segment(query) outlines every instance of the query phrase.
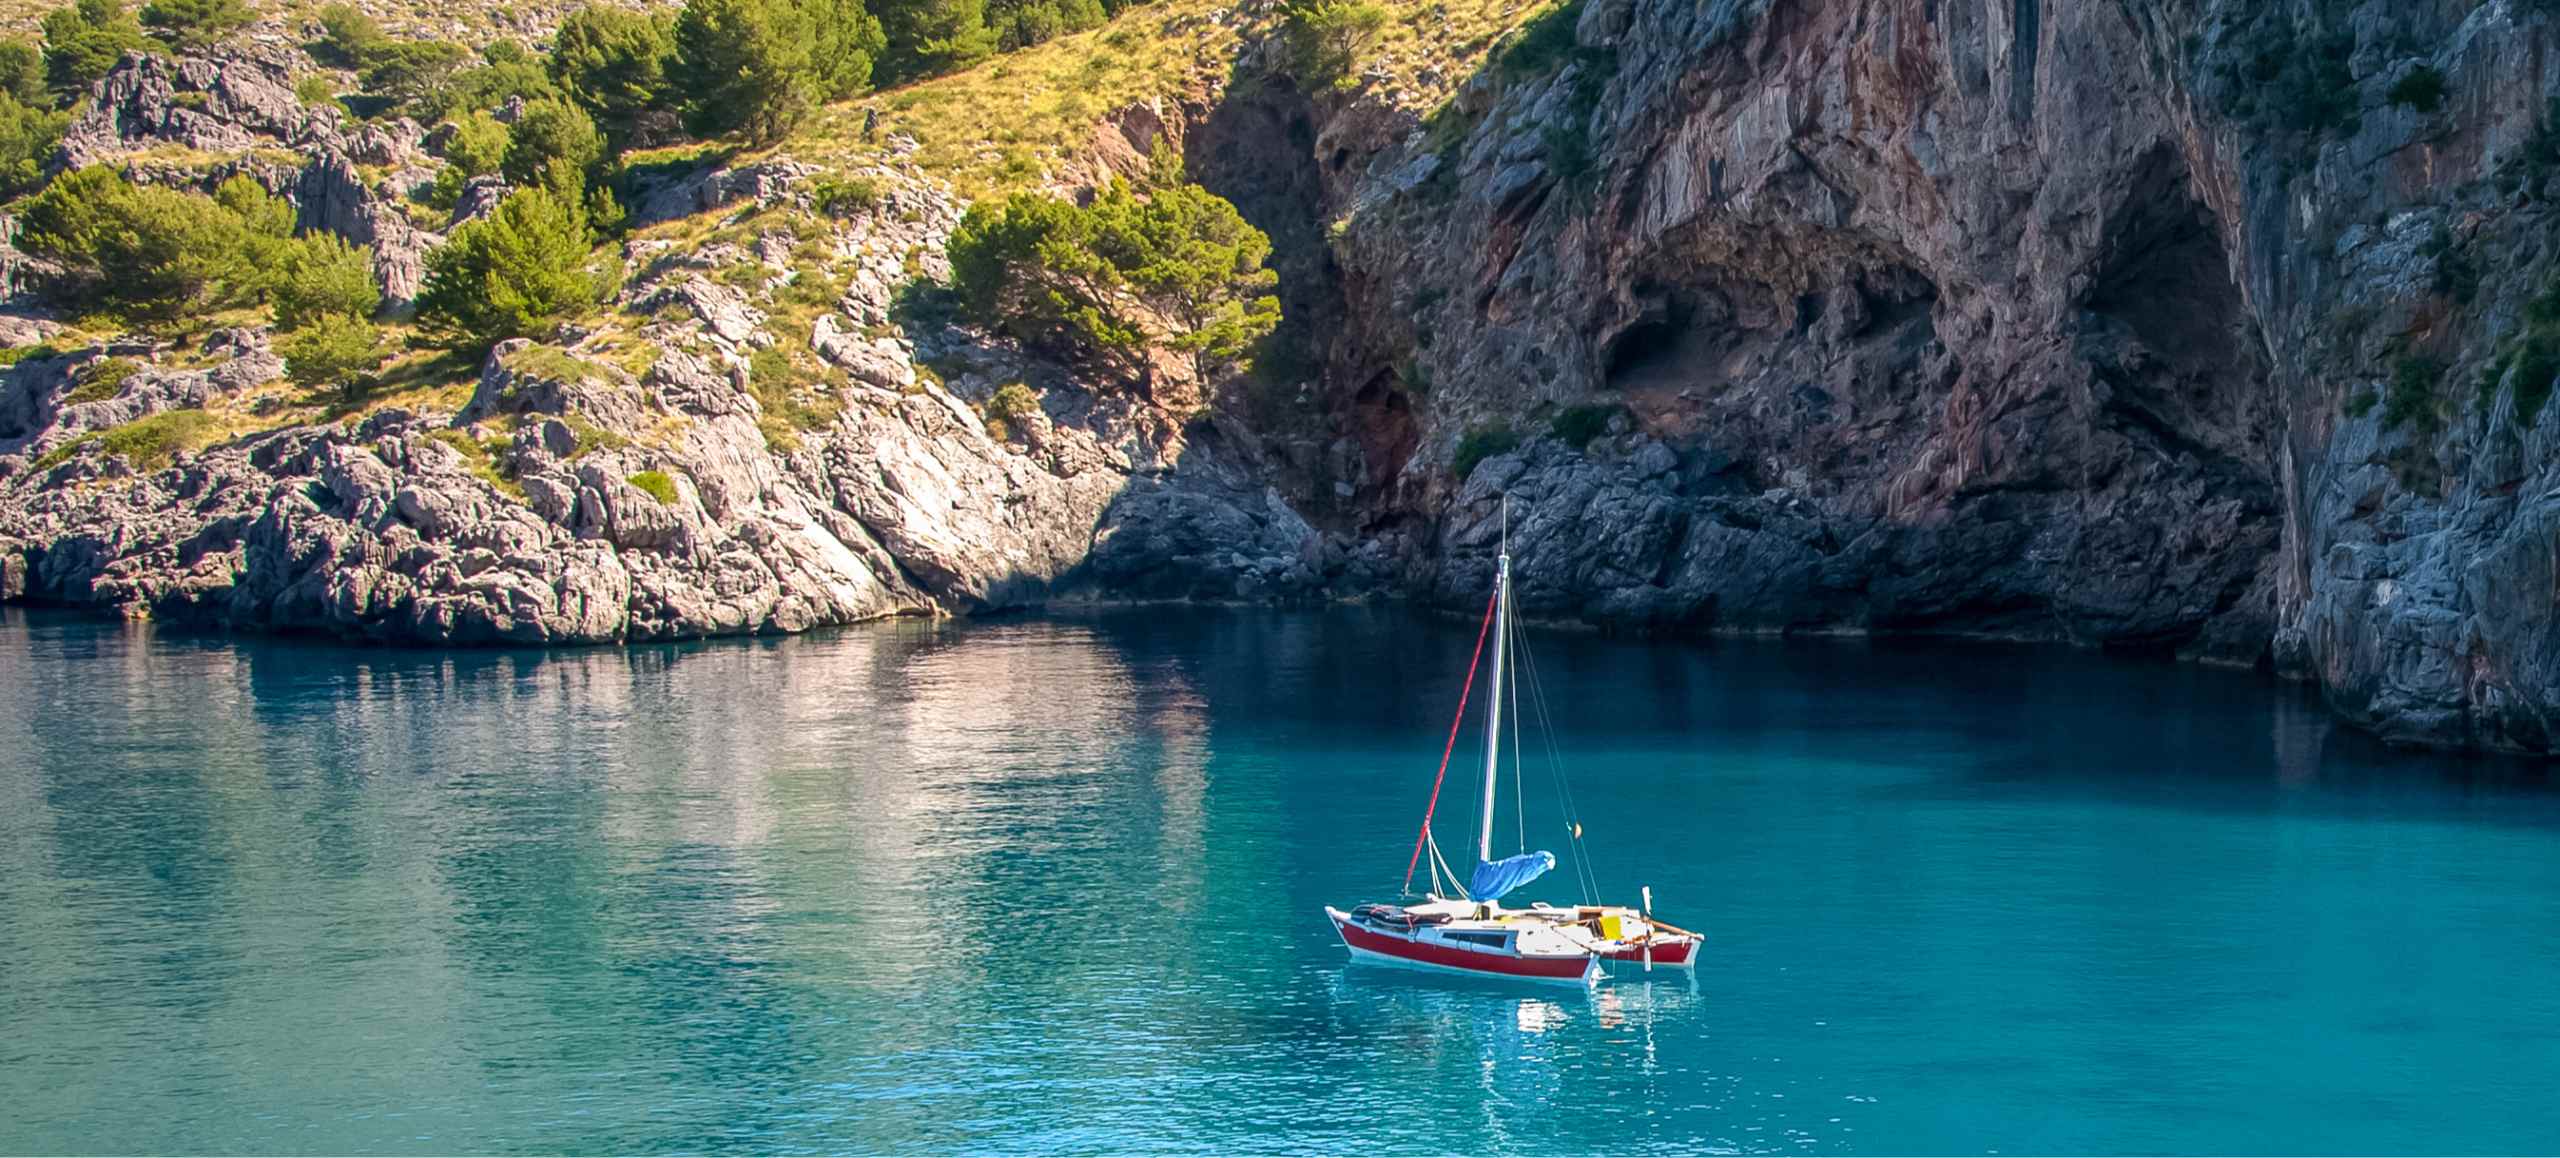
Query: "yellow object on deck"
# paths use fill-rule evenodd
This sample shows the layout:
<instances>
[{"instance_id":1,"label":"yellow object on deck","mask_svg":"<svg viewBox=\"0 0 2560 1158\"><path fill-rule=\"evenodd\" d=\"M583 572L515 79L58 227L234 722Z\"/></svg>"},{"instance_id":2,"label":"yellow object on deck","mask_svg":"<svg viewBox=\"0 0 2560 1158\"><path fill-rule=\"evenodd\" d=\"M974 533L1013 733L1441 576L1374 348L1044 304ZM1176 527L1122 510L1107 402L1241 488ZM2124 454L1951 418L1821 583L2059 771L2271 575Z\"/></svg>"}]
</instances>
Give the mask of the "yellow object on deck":
<instances>
[{"instance_id":1,"label":"yellow object on deck","mask_svg":"<svg viewBox=\"0 0 2560 1158\"><path fill-rule=\"evenodd\" d=\"M1623 930L1622 919L1617 913L1603 914L1599 919L1599 927L1602 937L1609 940L1622 940Z\"/></svg>"}]
</instances>

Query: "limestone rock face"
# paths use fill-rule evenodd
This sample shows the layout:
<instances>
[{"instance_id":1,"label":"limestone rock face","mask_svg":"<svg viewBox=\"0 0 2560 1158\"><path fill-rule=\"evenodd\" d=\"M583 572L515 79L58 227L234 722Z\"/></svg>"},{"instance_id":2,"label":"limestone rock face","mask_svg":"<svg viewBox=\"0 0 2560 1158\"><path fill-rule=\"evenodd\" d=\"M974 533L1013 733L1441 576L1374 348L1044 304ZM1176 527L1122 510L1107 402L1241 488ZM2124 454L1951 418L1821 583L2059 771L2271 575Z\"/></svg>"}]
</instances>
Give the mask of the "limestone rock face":
<instances>
[{"instance_id":1,"label":"limestone rock face","mask_svg":"<svg viewBox=\"0 0 2560 1158\"><path fill-rule=\"evenodd\" d=\"M192 406L236 414L283 369L256 332L224 332L195 354L203 369L136 371L110 397L68 402L96 355L30 357L0 373L0 577L11 597L104 606L175 620L404 642L577 643L795 630L891 615L968 613L1142 586L1215 599L1316 595L1326 583L1311 529L1219 454L1190 455L1186 428L1128 391L955 329L933 336L951 384L918 373L912 337L882 333L909 252L940 248L960 212L939 189L907 180L824 243L854 256L841 296L810 327L811 354L844 370L842 380L800 385L794 414L771 413L747 363L776 340L768 313L700 270L744 257L782 279L817 274L789 265L790 240L700 254L642 253L629 304L651 312L655 356L636 374L598 346L504 343L490 353L466 403L447 418L395 409L220 439L159 469L141 469L88 436L160 411ZM322 158L303 190L314 228L361 228L324 207L376 204L346 193L345 161ZM1038 381L1044 410L994 432L957 390L982 399L1003 382Z\"/></svg>"},{"instance_id":2,"label":"limestone rock face","mask_svg":"<svg viewBox=\"0 0 2560 1158\"><path fill-rule=\"evenodd\" d=\"M74 169L152 145L174 145L206 152L222 152L262 147L294 148L338 141L341 131L336 110L306 107L296 95L290 71L281 64L244 58L175 60L134 51L97 84L89 102L66 132L62 147L63 166Z\"/></svg>"},{"instance_id":3,"label":"limestone rock face","mask_svg":"<svg viewBox=\"0 0 2560 1158\"><path fill-rule=\"evenodd\" d=\"M961 205L903 160L875 172L877 205L818 210L815 167L778 154L629 191L635 225L717 213L698 241L635 239L614 319L492 355L467 406L236 434L147 470L90 438L170 408L204 407L249 430L281 367L256 334L165 352L103 396L79 384L108 349L33 354L0 372L0 593L250 626L416 641L586 641L789 629L892 613L960 613L1078 597L1261 599L1388 591L1472 607L1507 531L1526 614L1666 631L1935 633L2049 639L2261 668L2318 682L2343 716L2397 743L2547 753L2560 744L2560 452L2546 289L2558 282L2560 14L2521 0L2430 6L2383 0L1589 0L1466 79L1428 124L1380 81L1308 95L1248 45L1240 84L1112 112L1095 130L1096 179L1165 143L1272 237L1287 323L1260 375L1155 393L914 311L900 288L942 277ZM132 57L102 82L64 144L65 161L126 160L163 145L252 154L313 228L371 243L392 301L413 295L431 233L399 201L436 142L410 123L352 127L296 103L281 64ZM467 188L454 225L489 211L503 184ZM0 282L37 270L0 250Z\"/></svg>"},{"instance_id":4,"label":"limestone rock face","mask_svg":"<svg viewBox=\"0 0 2560 1158\"><path fill-rule=\"evenodd\" d=\"M367 186L352 157L333 148L323 149L302 169L293 191L301 229L334 232L355 243L372 246L375 275L389 308L400 309L414 301L423 280L425 253L443 240L443 235L418 228L400 208L393 193Z\"/></svg>"},{"instance_id":5,"label":"limestone rock face","mask_svg":"<svg viewBox=\"0 0 2560 1158\"><path fill-rule=\"evenodd\" d=\"M58 160L64 168L121 162L140 179L206 183L233 172L246 172L297 205L298 229L332 231L375 250L376 274L390 309L404 309L414 298L423 274L423 257L443 236L415 226L401 207L404 181L431 174L423 150L427 133L408 118L350 128L336 108L307 106L296 96L289 63L253 57L171 59L131 52L98 85L66 134ZM181 167L166 174L149 161L149 150L170 146L212 154L244 154L207 172ZM475 183L455 217L456 224L486 213L495 202L488 189ZM394 174L378 183L368 181L359 166L373 166Z\"/></svg>"},{"instance_id":6,"label":"limestone rock face","mask_svg":"<svg viewBox=\"0 0 2560 1158\"><path fill-rule=\"evenodd\" d=\"M1565 51L1465 82L1439 124L1265 84L1252 100L1314 143L1295 200L1245 199L1276 184L1267 159L1214 140L1192 152L1274 236L1336 220L1327 250L1282 289L1344 322L1313 345L1325 368L1297 419L1262 429L1298 509L1392 552L1406 585L1453 604L1484 588L1505 494L1524 605L1534 615L1692 630L1910 631L2053 638L2268 667L2318 680L2348 717L2404 743L2552 751L2560 681L2552 531L2560 526L2559 417L2515 405L2550 392L2507 371L2528 300L2553 280L2553 188L2517 168L2560 76L2549 60L2560 22L2523 4L2434 7L2342 0L2284 7L2230 0L1901 4L1893 0L1590 0ZM2342 115L2287 103L2250 70L2317 57L2321 37L2343 38ZM2392 85L2422 67L2447 79L2439 111L2392 102ZM2417 380L2405 409L2372 403Z\"/></svg>"}]
</instances>

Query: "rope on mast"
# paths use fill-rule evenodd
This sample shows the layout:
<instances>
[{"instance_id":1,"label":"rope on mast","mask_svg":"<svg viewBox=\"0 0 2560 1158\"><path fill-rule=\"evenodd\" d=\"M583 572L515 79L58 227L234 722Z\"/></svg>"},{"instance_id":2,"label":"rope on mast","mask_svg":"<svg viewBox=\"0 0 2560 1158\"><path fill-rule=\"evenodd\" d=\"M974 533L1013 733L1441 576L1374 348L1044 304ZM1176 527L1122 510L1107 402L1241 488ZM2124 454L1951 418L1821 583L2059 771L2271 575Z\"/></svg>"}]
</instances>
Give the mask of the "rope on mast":
<instances>
[{"instance_id":1,"label":"rope on mast","mask_svg":"<svg viewBox=\"0 0 2560 1158\"><path fill-rule=\"evenodd\" d=\"M1515 673L1509 688L1512 734L1512 770L1514 783L1516 852L1526 853L1525 818L1525 792L1522 785L1521 771L1525 749L1520 739L1521 719L1519 696L1520 679ZM1505 623L1506 635L1511 649L1526 657L1525 643L1515 617Z\"/></svg>"},{"instance_id":2,"label":"rope on mast","mask_svg":"<svg viewBox=\"0 0 2560 1158\"><path fill-rule=\"evenodd\" d=\"M1430 842L1430 827L1445 776L1464 717L1477 669L1481 661L1484 641L1494 619L1495 601L1499 595L1498 588L1496 594L1489 598L1484 620L1481 624L1460 700L1444 750L1432 791L1401 890L1409 896L1411 878L1420 860L1425 844Z\"/></svg>"}]
</instances>

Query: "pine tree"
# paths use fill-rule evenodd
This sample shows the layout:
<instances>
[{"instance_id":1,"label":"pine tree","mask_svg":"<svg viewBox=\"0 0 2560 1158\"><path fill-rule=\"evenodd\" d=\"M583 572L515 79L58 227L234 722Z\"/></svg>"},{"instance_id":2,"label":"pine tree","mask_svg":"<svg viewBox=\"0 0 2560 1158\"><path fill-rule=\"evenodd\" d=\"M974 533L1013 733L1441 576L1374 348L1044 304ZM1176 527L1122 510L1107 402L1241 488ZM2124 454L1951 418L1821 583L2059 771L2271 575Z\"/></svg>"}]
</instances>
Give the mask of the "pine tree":
<instances>
[{"instance_id":1,"label":"pine tree","mask_svg":"<svg viewBox=\"0 0 2560 1158\"><path fill-rule=\"evenodd\" d=\"M288 379L309 389L333 384L344 398L353 399L367 387L373 371L381 365L388 353L381 329L364 317L345 313L326 313L307 320L301 327L286 332L276 346L285 363Z\"/></svg>"},{"instance_id":2,"label":"pine tree","mask_svg":"<svg viewBox=\"0 0 2560 1158\"><path fill-rule=\"evenodd\" d=\"M158 186L137 185L110 167L95 166L58 177L24 205L20 247L61 264L79 295L106 309L148 322L170 321L256 300L272 283L283 247L291 244L293 208L241 176L226 181L212 197Z\"/></svg>"},{"instance_id":3,"label":"pine tree","mask_svg":"<svg viewBox=\"0 0 2560 1158\"><path fill-rule=\"evenodd\" d=\"M886 42L882 71L891 82L902 82L954 71L993 53L998 38L987 22L984 0L883 0L878 13Z\"/></svg>"},{"instance_id":4,"label":"pine tree","mask_svg":"<svg viewBox=\"0 0 2560 1158\"><path fill-rule=\"evenodd\" d=\"M139 22L120 0L77 0L73 5L48 13L41 23L46 77L56 92L66 99L78 98L116 65L127 51L152 47Z\"/></svg>"},{"instance_id":5,"label":"pine tree","mask_svg":"<svg viewBox=\"0 0 2560 1158\"><path fill-rule=\"evenodd\" d=\"M872 83L876 62L887 43L881 22L866 9L863 0L800 0L812 24L817 42L815 57L820 74L820 90L824 101L842 101L866 91Z\"/></svg>"},{"instance_id":6,"label":"pine tree","mask_svg":"<svg viewBox=\"0 0 2560 1158\"><path fill-rule=\"evenodd\" d=\"M777 140L806 116L822 97L814 55L815 30L804 9L789 0L689 0L676 21L674 36L677 52L670 78L687 99L685 118L688 129L701 137L737 132L756 142Z\"/></svg>"},{"instance_id":7,"label":"pine tree","mask_svg":"<svg viewBox=\"0 0 2560 1158\"><path fill-rule=\"evenodd\" d=\"M70 114L50 108L49 101L30 106L6 91L0 91L0 197L14 197L34 190L43 183L46 169L70 121Z\"/></svg>"},{"instance_id":8,"label":"pine tree","mask_svg":"<svg viewBox=\"0 0 2560 1158\"><path fill-rule=\"evenodd\" d=\"M141 12L140 23L172 50L181 53L198 53L223 40L254 21L255 13L241 0L152 0Z\"/></svg>"},{"instance_id":9,"label":"pine tree","mask_svg":"<svg viewBox=\"0 0 2560 1158\"><path fill-rule=\"evenodd\" d=\"M298 330L329 314L368 318L379 308L381 295L372 270L370 251L328 233L313 233L286 251L278 282L270 298L278 328Z\"/></svg>"},{"instance_id":10,"label":"pine tree","mask_svg":"<svg viewBox=\"0 0 2560 1158\"><path fill-rule=\"evenodd\" d=\"M0 91L32 109L46 109L54 106L54 95L47 85L42 49L35 43L19 36L0 38Z\"/></svg>"},{"instance_id":11,"label":"pine tree","mask_svg":"<svg viewBox=\"0 0 2560 1158\"><path fill-rule=\"evenodd\" d=\"M654 138L653 121L669 103L666 69L674 50L672 22L662 15L634 13L610 6L590 4L575 11L560 25L548 63L552 76L564 93L586 110L616 148Z\"/></svg>"},{"instance_id":12,"label":"pine tree","mask_svg":"<svg viewBox=\"0 0 2560 1158\"><path fill-rule=\"evenodd\" d=\"M1084 206L1036 194L1017 194L1003 203L973 205L949 244L954 288L975 318L1027 341L1078 346L1110 358L1121 358L1154 335L1172 348L1190 353L1200 376L1241 358L1280 321L1268 237L1243 219L1232 204L1196 185L1169 180L1141 194L1126 185L1113 185Z\"/></svg>"},{"instance_id":13,"label":"pine tree","mask_svg":"<svg viewBox=\"0 0 2560 1158\"><path fill-rule=\"evenodd\" d=\"M549 99L529 103L509 131L508 143L500 170L511 184L521 187L544 184L573 199L582 198L591 175L604 158L604 140L587 114L567 100Z\"/></svg>"},{"instance_id":14,"label":"pine tree","mask_svg":"<svg viewBox=\"0 0 2560 1158\"><path fill-rule=\"evenodd\" d=\"M419 324L428 334L454 348L479 352L504 339L543 334L563 320L598 304L610 291L614 280L595 265L590 227L578 204L542 186L512 192L489 218L466 224L426 257L426 275L417 302Z\"/></svg>"}]
</instances>

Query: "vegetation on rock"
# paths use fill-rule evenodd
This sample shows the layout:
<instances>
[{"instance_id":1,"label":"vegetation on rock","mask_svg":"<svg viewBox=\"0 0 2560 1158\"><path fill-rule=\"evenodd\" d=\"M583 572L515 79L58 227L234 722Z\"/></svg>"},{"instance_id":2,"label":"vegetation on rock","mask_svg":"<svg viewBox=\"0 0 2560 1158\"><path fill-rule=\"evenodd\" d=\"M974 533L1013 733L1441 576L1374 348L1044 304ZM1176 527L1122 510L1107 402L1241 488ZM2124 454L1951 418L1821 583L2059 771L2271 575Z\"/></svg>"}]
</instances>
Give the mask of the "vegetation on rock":
<instances>
[{"instance_id":1,"label":"vegetation on rock","mask_svg":"<svg viewBox=\"0 0 2560 1158\"><path fill-rule=\"evenodd\" d=\"M653 142L673 130L673 117L667 107L666 67L674 51L673 20L661 13L635 13L612 7L593 5L574 10L556 33L548 62L550 74L564 94L585 110L615 149Z\"/></svg>"},{"instance_id":2,"label":"vegetation on rock","mask_svg":"<svg viewBox=\"0 0 2560 1158\"><path fill-rule=\"evenodd\" d=\"M288 379L305 388L335 386L344 397L352 398L362 393L373 371L380 367L388 353L384 336L375 324L361 316L331 312L311 318L300 327L286 333L276 348L285 361Z\"/></svg>"},{"instance_id":3,"label":"vegetation on rock","mask_svg":"<svg viewBox=\"0 0 2560 1158\"><path fill-rule=\"evenodd\" d=\"M2422 65L2413 69L2394 84L2387 94L2387 99L2392 103L2409 107L2421 113L2433 113L2441 107L2447 91L2447 83L2444 74L2431 66Z\"/></svg>"},{"instance_id":4,"label":"vegetation on rock","mask_svg":"<svg viewBox=\"0 0 2560 1158\"><path fill-rule=\"evenodd\" d=\"M60 177L24 205L21 247L62 264L71 299L142 321L166 321L212 309L254 302L272 285L279 256L292 239L293 209L243 177L229 178L211 197L162 187L137 185L112 168L96 166Z\"/></svg>"},{"instance_id":5,"label":"vegetation on rock","mask_svg":"<svg viewBox=\"0 0 2560 1158\"><path fill-rule=\"evenodd\" d=\"M1462 481L1469 477L1483 460L1517 449L1521 438L1511 427L1495 425L1472 428L1464 434L1454 451L1451 466L1454 476Z\"/></svg>"},{"instance_id":6,"label":"vegetation on rock","mask_svg":"<svg viewBox=\"0 0 2560 1158\"><path fill-rule=\"evenodd\" d=\"M121 0L79 0L48 14L42 22L43 54L47 79L54 90L65 98L76 97L115 66L127 51L147 49L151 42L138 19Z\"/></svg>"},{"instance_id":7,"label":"vegetation on rock","mask_svg":"<svg viewBox=\"0 0 2560 1158\"><path fill-rule=\"evenodd\" d=\"M61 406L77 405L110 399L117 395L126 381L144 368L141 362L130 357L112 356L97 361L82 370L73 389L65 393L60 400Z\"/></svg>"},{"instance_id":8,"label":"vegetation on rock","mask_svg":"<svg viewBox=\"0 0 2560 1158\"><path fill-rule=\"evenodd\" d=\"M1030 193L972 207L949 244L954 288L977 321L1029 341L1106 354L1132 351L1158 332L1169 347L1190 353L1200 374L1241 357L1281 319L1274 272L1264 267L1271 243L1224 199L1193 184L1162 184L1142 193L1116 182L1086 205Z\"/></svg>"},{"instance_id":9,"label":"vegetation on rock","mask_svg":"<svg viewBox=\"0 0 2560 1158\"><path fill-rule=\"evenodd\" d=\"M332 234L318 233L302 238L286 252L271 299L276 324L282 329L296 329L325 315L368 318L379 308L381 296L372 271L369 252Z\"/></svg>"},{"instance_id":10,"label":"vegetation on rock","mask_svg":"<svg viewBox=\"0 0 2560 1158\"><path fill-rule=\"evenodd\" d=\"M613 275L596 267L587 217L581 206L553 191L539 186L513 191L489 218L464 225L427 257L425 279L417 300L419 326L432 338L460 350L479 351L507 338L543 335L562 320L600 304L613 285Z\"/></svg>"},{"instance_id":11,"label":"vegetation on rock","mask_svg":"<svg viewBox=\"0 0 2560 1158\"><path fill-rule=\"evenodd\" d=\"M685 94L685 123L691 131L707 136L735 132L756 143L776 140L801 123L821 103L854 95L869 83L873 57L884 43L878 22L865 13L859 0L690 0L674 23L675 56L666 69L673 88Z\"/></svg>"},{"instance_id":12,"label":"vegetation on rock","mask_svg":"<svg viewBox=\"0 0 2560 1158\"><path fill-rule=\"evenodd\" d=\"M672 478L661 470L646 470L630 475L626 481L662 505L673 505L678 501L679 493Z\"/></svg>"},{"instance_id":13,"label":"vegetation on rock","mask_svg":"<svg viewBox=\"0 0 2560 1158\"><path fill-rule=\"evenodd\" d=\"M175 52L199 53L234 34L254 21L255 13L241 0L151 0L140 12L139 23Z\"/></svg>"},{"instance_id":14,"label":"vegetation on rock","mask_svg":"<svg viewBox=\"0 0 2560 1158\"><path fill-rule=\"evenodd\" d=\"M1355 82L1358 61L1390 20L1387 9L1373 0L1293 0L1284 7L1282 31L1292 69L1311 89L1348 88Z\"/></svg>"},{"instance_id":15,"label":"vegetation on rock","mask_svg":"<svg viewBox=\"0 0 2560 1158\"><path fill-rule=\"evenodd\" d=\"M221 424L201 409L182 409L161 412L97 433L94 437L102 450L121 456L138 469L155 469L168 465L177 454L196 451L216 441L222 434Z\"/></svg>"}]
</instances>

